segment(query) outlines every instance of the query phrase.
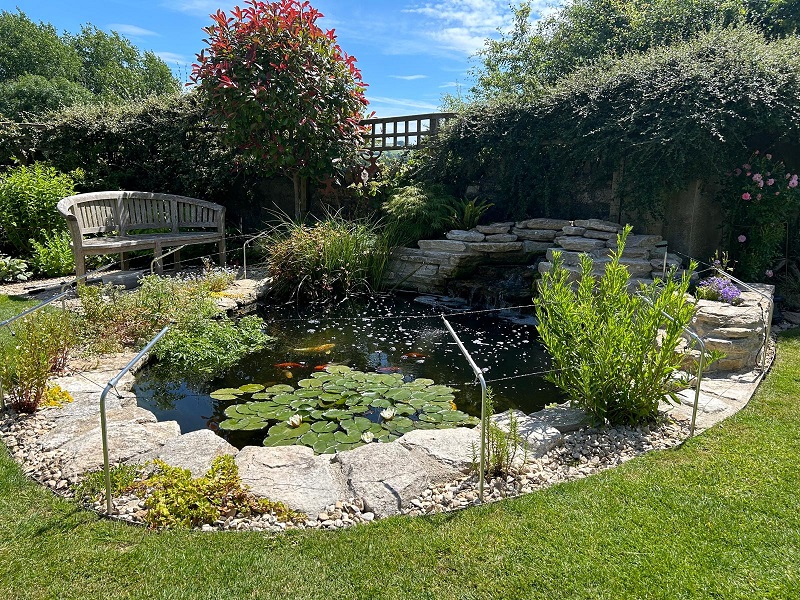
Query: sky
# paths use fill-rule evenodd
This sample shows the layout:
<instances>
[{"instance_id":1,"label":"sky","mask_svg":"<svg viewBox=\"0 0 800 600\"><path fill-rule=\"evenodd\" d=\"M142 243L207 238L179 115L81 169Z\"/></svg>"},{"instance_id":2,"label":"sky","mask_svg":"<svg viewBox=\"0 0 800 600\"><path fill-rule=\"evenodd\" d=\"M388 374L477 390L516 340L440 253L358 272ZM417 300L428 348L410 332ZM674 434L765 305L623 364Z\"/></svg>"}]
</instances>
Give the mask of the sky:
<instances>
[{"instance_id":1,"label":"sky","mask_svg":"<svg viewBox=\"0 0 800 600\"><path fill-rule=\"evenodd\" d=\"M499 31L508 31L512 22L512 13L507 0L312 0L312 5L324 14L317 24L324 29L335 29L339 44L345 52L356 57L366 83L370 109L384 117L433 112L440 108L442 95L466 93L471 85L469 71L476 63L470 58L484 45L486 38L499 38ZM90 23L103 30L116 31L142 50L150 50L162 58L182 81L186 81L196 54L204 47L202 29L211 23L209 15L219 9L227 11L242 0L0 0L0 9L15 12L19 7L31 20L49 22L59 31L78 32L83 24ZM533 0L532 4L537 14L547 14L555 0Z\"/></svg>"}]
</instances>

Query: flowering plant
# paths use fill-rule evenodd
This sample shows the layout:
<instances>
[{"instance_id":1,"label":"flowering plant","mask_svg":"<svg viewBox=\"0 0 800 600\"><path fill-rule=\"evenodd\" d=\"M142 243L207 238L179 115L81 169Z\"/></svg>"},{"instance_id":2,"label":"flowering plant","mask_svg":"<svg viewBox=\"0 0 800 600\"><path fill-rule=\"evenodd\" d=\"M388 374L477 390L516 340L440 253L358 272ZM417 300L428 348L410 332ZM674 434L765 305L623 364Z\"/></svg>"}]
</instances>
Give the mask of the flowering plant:
<instances>
[{"instance_id":1,"label":"flowering plant","mask_svg":"<svg viewBox=\"0 0 800 600\"><path fill-rule=\"evenodd\" d=\"M696 298L701 299L719 301L731 304L737 304L741 303L741 291L729 278L722 276L714 276L702 280L698 283L696 291Z\"/></svg>"},{"instance_id":2,"label":"flowering plant","mask_svg":"<svg viewBox=\"0 0 800 600\"><path fill-rule=\"evenodd\" d=\"M756 150L747 161L729 173L729 185L726 190L730 250L735 259L740 276L746 279L759 280L765 276L769 277L770 267L780 255L786 229L785 223L798 213L800 206L800 181L797 173L790 171L783 162L774 158L772 154Z\"/></svg>"}]
</instances>

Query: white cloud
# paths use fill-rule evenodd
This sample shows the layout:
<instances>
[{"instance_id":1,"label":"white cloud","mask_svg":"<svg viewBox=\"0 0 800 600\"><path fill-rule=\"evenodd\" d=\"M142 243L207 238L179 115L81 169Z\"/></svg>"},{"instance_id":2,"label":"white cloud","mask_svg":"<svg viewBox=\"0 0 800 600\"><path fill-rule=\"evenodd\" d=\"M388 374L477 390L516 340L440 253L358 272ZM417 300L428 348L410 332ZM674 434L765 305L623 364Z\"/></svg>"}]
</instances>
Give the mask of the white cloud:
<instances>
[{"instance_id":1,"label":"white cloud","mask_svg":"<svg viewBox=\"0 0 800 600\"><path fill-rule=\"evenodd\" d=\"M458 82L445 82L445 83L439 86L439 88L449 88L458 87L462 85Z\"/></svg>"},{"instance_id":2,"label":"white cloud","mask_svg":"<svg viewBox=\"0 0 800 600\"><path fill-rule=\"evenodd\" d=\"M207 16L215 12L219 9L226 11L234 6L235 0L230 0L230 6L223 6L229 2L222 2L219 0L171 0L163 2L163 6L177 11L199 16Z\"/></svg>"},{"instance_id":3,"label":"white cloud","mask_svg":"<svg viewBox=\"0 0 800 600\"><path fill-rule=\"evenodd\" d=\"M376 112L377 116L384 117L409 114L421 111L434 111L439 109L438 105L423 101L418 100L378 96L368 96L369 104L368 109Z\"/></svg>"},{"instance_id":4,"label":"white cloud","mask_svg":"<svg viewBox=\"0 0 800 600\"><path fill-rule=\"evenodd\" d=\"M417 74L415 75L390 75L389 77L391 78L409 81L423 79L428 78L428 75Z\"/></svg>"},{"instance_id":5,"label":"white cloud","mask_svg":"<svg viewBox=\"0 0 800 600\"><path fill-rule=\"evenodd\" d=\"M186 58L186 56L171 52L165 51L157 52L159 51L153 53L167 64L173 63L171 64L177 63L181 65L189 65L192 61Z\"/></svg>"},{"instance_id":6,"label":"white cloud","mask_svg":"<svg viewBox=\"0 0 800 600\"><path fill-rule=\"evenodd\" d=\"M129 24L121 24L115 23L108 25L107 29L111 30L123 35L133 37L160 36L157 32Z\"/></svg>"}]
</instances>

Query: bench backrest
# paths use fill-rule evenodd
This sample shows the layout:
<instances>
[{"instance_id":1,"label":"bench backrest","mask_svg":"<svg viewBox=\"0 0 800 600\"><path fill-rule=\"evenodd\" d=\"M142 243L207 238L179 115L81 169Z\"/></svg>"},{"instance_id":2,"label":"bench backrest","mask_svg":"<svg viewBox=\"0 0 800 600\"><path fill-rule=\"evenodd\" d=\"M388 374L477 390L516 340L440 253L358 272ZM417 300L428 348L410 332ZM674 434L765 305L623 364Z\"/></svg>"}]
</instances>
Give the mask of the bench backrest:
<instances>
[{"instance_id":1,"label":"bench backrest","mask_svg":"<svg viewBox=\"0 0 800 600\"><path fill-rule=\"evenodd\" d=\"M103 191L70 196L59 201L58 208L70 225L70 229L75 229L82 235L100 233L117 232L121 234L134 230L167 228L177 233L181 228L216 228L220 231L224 231L224 217L225 209L220 205L202 200L175 195L133 191Z\"/></svg>"}]
</instances>

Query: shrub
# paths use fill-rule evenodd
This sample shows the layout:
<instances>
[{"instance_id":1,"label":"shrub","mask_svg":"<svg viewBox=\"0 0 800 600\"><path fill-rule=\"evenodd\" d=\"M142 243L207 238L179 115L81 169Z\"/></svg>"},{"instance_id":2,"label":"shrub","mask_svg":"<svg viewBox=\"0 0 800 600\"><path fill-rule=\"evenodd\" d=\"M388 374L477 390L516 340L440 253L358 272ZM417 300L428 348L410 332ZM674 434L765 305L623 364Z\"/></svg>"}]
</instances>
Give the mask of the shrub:
<instances>
[{"instance_id":1,"label":"shrub","mask_svg":"<svg viewBox=\"0 0 800 600\"><path fill-rule=\"evenodd\" d=\"M224 455L215 458L208 473L204 477L192 478L190 470L173 467L159 460L152 461L156 471L151 476L133 486L134 491L145 495L146 521L152 528L177 527L189 528L214 523L223 515L231 512L248 515L272 512L282 521L299 518L300 514L289 510L282 503L254 497L242 484L232 455Z\"/></svg>"},{"instance_id":2,"label":"shrub","mask_svg":"<svg viewBox=\"0 0 800 600\"><path fill-rule=\"evenodd\" d=\"M34 239L30 240L33 250L32 265L37 272L49 277L56 277L71 274L75 268L74 256L71 247L71 235L65 231L51 233L47 232L43 233L44 243L40 242Z\"/></svg>"},{"instance_id":3,"label":"shrub","mask_svg":"<svg viewBox=\"0 0 800 600\"><path fill-rule=\"evenodd\" d=\"M56 206L59 200L74 193L75 181L83 175L79 170L69 174L60 173L53 167L38 162L30 166L20 166L12 168L5 174L0 176L0 226L6 239L17 252L24 256L29 256L33 250L32 241L46 242L46 235L62 231L66 228L65 221L58 212Z\"/></svg>"},{"instance_id":4,"label":"shrub","mask_svg":"<svg viewBox=\"0 0 800 600\"><path fill-rule=\"evenodd\" d=\"M84 503L91 503L105 498L105 476L104 471L95 471L87 474L83 480L72 488L74 492L76 501ZM140 467L136 465L117 464L109 469L112 496L118 496L134 484L139 474Z\"/></svg>"},{"instance_id":5,"label":"shrub","mask_svg":"<svg viewBox=\"0 0 800 600\"><path fill-rule=\"evenodd\" d=\"M456 229L469 230L477 226L484 215L494 204L484 200L478 200L477 198L470 200L463 199L455 201L452 205L452 215L450 225Z\"/></svg>"},{"instance_id":6,"label":"shrub","mask_svg":"<svg viewBox=\"0 0 800 600\"><path fill-rule=\"evenodd\" d=\"M33 273L28 270L28 264L23 260L0 255L0 283L5 282L20 282L27 281Z\"/></svg>"},{"instance_id":7,"label":"shrub","mask_svg":"<svg viewBox=\"0 0 800 600\"><path fill-rule=\"evenodd\" d=\"M683 356L676 352L684 327L691 322L695 308L687 299L688 274L678 280L672 277L640 288L640 293L649 298L652 305L636 294L629 294L627 289L629 277L626 267L620 263L630 225L618 237L618 250L614 252L601 277L593 275L593 262L588 255L582 253L577 291L573 288L559 252L554 253L552 270L543 275L535 302L539 334L552 359L554 371L546 377L565 392L573 403L584 409L599 423L635 425L654 420L658 413L658 405L668 392L670 376L680 369Z\"/></svg>"},{"instance_id":8,"label":"shrub","mask_svg":"<svg viewBox=\"0 0 800 600\"><path fill-rule=\"evenodd\" d=\"M387 228L392 229L399 244L413 243L421 239L433 238L438 237L451 226L453 215L452 206L455 201L452 195L448 194L443 185L433 184L416 184L402 187L396 190L387 202L383 205L383 209L387 216Z\"/></svg>"},{"instance_id":9,"label":"shrub","mask_svg":"<svg viewBox=\"0 0 800 600\"><path fill-rule=\"evenodd\" d=\"M522 449L521 465L527 461L527 447L526 442L518 429L518 422L515 414L512 410L509 414L508 431L502 429L490 420L487 433L485 467L487 476L494 477L506 476L515 472L518 452ZM486 402L487 420L494 412L493 393L491 388L487 388ZM473 445L472 449L473 457L473 471L480 469L479 458L479 449Z\"/></svg>"},{"instance_id":10,"label":"shrub","mask_svg":"<svg viewBox=\"0 0 800 600\"><path fill-rule=\"evenodd\" d=\"M278 228L265 241L263 245L267 257L266 264L273 281L273 293L279 297L323 301L369 291L380 287L391 248L387 236L381 233L376 225L367 220L349 221L337 215L333 215L313 225L298 224L288 221Z\"/></svg>"},{"instance_id":11,"label":"shrub","mask_svg":"<svg viewBox=\"0 0 800 600\"><path fill-rule=\"evenodd\" d=\"M0 347L0 377L12 408L20 412L35 412L47 390L47 380L51 373L59 372L65 367L69 351L77 344L77 319L73 314L65 311L43 309L18 321L14 331L14 339Z\"/></svg>"}]
</instances>

